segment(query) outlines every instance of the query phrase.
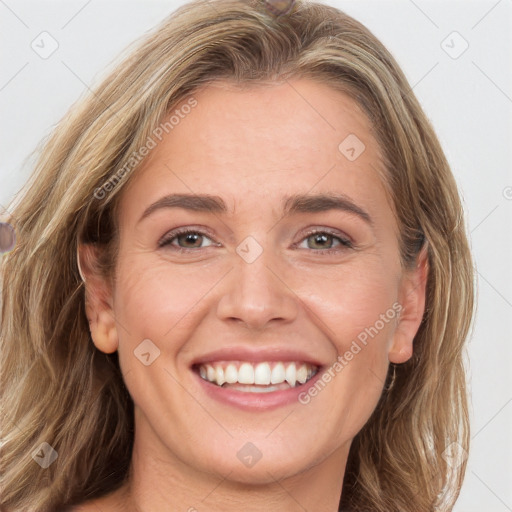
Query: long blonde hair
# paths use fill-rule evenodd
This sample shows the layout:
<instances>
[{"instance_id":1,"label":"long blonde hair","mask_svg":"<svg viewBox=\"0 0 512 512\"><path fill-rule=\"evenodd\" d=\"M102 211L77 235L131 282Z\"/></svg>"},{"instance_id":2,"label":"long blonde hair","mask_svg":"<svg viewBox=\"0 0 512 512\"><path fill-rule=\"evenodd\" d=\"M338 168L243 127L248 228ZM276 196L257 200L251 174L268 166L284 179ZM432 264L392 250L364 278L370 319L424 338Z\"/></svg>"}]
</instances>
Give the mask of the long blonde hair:
<instances>
[{"instance_id":1,"label":"long blonde hair","mask_svg":"<svg viewBox=\"0 0 512 512\"><path fill-rule=\"evenodd\" d=\"M88 97L73 106L44 146L30 183L10 210L17 237L16 249L2 257L1 269L1 315L0 338L2 410L0 500L2 510L41 512L58 510L116 490L127 478L133 442L133 404L122 379L116 354L104 355L93 346L84 309L85 295L76 260L78 243L94 243L102 248L102 267L105 277L113 280L117 247L116 210L121 192L135 172L130 161L173 107L214 79L228 79L240 84L286 80L291 77L309 77L344 91L360 104L369 117L386 160L386 180L401 232L401 254L404 267L414 265L420 246L427 248L429 269L425 316L414 341L414 355L407 363L394 366L394 387L384 392L374 414L352 442L339 509L390 512L451 510L460 490L466 466L463 455L468 448L469 430L463 348L473 313L473 271L456 184L435 133L393 57L365 27L337 9L312 2L297 1L288 13L278 15L262 1L202 0L185 5L144 38ZM58 457L44 470L31 455L47 442ZM101 186L110 181L109 193Z\"/></svg>"}]
</instances>

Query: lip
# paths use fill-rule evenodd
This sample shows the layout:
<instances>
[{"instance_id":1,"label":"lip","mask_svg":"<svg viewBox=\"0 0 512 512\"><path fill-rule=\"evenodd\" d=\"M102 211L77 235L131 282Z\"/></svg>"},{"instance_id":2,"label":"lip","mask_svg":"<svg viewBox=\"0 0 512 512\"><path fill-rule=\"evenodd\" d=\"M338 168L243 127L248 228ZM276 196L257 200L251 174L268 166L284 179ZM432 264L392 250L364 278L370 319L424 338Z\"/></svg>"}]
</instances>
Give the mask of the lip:
<instances>
[{"instance_id":1,"label":"lip","mask_svg":"<svg viewBox=\"0 0 512 512\"><path fill-rule=\"evenodd\" d=\"M304 362L321 368L325 364L315 359L310 355L303 352L286 348L263 349L261 348L253 350L241 347L234 347L227 349L220 349L208 353L194 360L191 364L191 368L202 364L213 363L223 361L241 361L254 363L263 362L274 362L278 361L285 362Z\"/></svg>"}]
</instances>

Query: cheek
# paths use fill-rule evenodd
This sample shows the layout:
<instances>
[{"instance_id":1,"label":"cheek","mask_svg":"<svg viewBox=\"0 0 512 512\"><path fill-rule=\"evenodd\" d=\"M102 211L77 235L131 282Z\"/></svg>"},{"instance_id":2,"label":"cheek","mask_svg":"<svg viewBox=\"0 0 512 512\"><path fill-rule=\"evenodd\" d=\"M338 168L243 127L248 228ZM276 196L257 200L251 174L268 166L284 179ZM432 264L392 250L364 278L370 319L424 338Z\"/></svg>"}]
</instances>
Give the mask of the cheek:
<instances>
[{"instance_id":1,"label":"cheek","mask_svg":"<svg viewBox=\"0 0 512 512\"><path fill-rule=\"evenodd\" d=\"M125 323L131 336L152 336L157 340L161 340L174 329L186 325L194 315L203 301L219 279L219 269L213 272L207 269L183 265L172 268L168 262L151 260L148 265L143 257L130 259L118 267L119 283L116 287L116 315L120 322Z\"/></svg>"},{"instance_id":2,"label":"cheek","mask_svg":"<svg viewBox=\"0 0 512 512\"><path fill-rule=\"evenodd\" d=\"M392 335L396 324L398 304L399 278L398 272L394 272L392 267L378 264L362 264L355 262L346 266L341 266L325 275L306 274L300 285L303 301L325 325L330 338L336 345L339 353L348 350L353 340L358 340L363 343L371 339L388 340Z\"/></svg>"}]
</instances>

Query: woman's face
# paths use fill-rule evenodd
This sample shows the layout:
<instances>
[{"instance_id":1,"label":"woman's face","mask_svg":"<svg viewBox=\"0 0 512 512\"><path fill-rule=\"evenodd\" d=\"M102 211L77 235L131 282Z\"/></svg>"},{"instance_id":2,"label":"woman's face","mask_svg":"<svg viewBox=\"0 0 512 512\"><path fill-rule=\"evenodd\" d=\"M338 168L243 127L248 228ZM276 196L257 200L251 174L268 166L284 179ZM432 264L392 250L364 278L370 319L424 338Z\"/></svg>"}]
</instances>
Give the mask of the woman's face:
<instances>
[{"instance_id":1,"label":"woman's face","mask_svg":"<svg viewBox=\"0 0 512 512\"><path fill-rule=\"evenodd\" d=\"M412 355L412 340L422 317L424 290L417 271L405 274L400 263L397 224L379 173L382 168L380 152L367 118L349 97L322 84L303 79L277 85L240 88L221 81L193 94L197 103L184 101L165 130L159 130L149 159L124 191L120 205L120 248L110 306L116 322L106 344L92 332L98 347L106 351L118 350L125 382L136 405L136 450L152 455L164 465L225 476L238 481L263 483L296 475L313 467L343 468L351 441L367 421L381 396L389 362L404 362Z\"/></svg>"}]
</instances>

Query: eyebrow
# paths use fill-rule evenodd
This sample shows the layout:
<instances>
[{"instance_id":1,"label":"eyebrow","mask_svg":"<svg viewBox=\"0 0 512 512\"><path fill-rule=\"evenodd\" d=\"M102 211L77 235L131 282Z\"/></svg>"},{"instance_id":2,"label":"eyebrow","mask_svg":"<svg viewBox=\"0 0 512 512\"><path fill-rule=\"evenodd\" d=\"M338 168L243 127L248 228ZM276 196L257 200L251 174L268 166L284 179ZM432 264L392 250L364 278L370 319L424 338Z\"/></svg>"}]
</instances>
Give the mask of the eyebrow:
<instances>
[{"instance_id":1,"label":"eyebrow","mask_svg":"<svg viewBox=\"0 0 512 512\"><path fill-rule=\"evenodd\" d=\"M343 194L297 194L285 198L283 205L283 216L288 216L298 213L314 213L332 210L338 210L350 213L356 215L369 224L373 224L372 218L364 209L357 205L347 196ZM225 202L221 197L207 194L172 194L162 197L150 205L144 212L138 222L140 222L157 210L168 208L180 208L192 211L223 214L227 213L228 209Z\"/></svg>"}]
</instances>

